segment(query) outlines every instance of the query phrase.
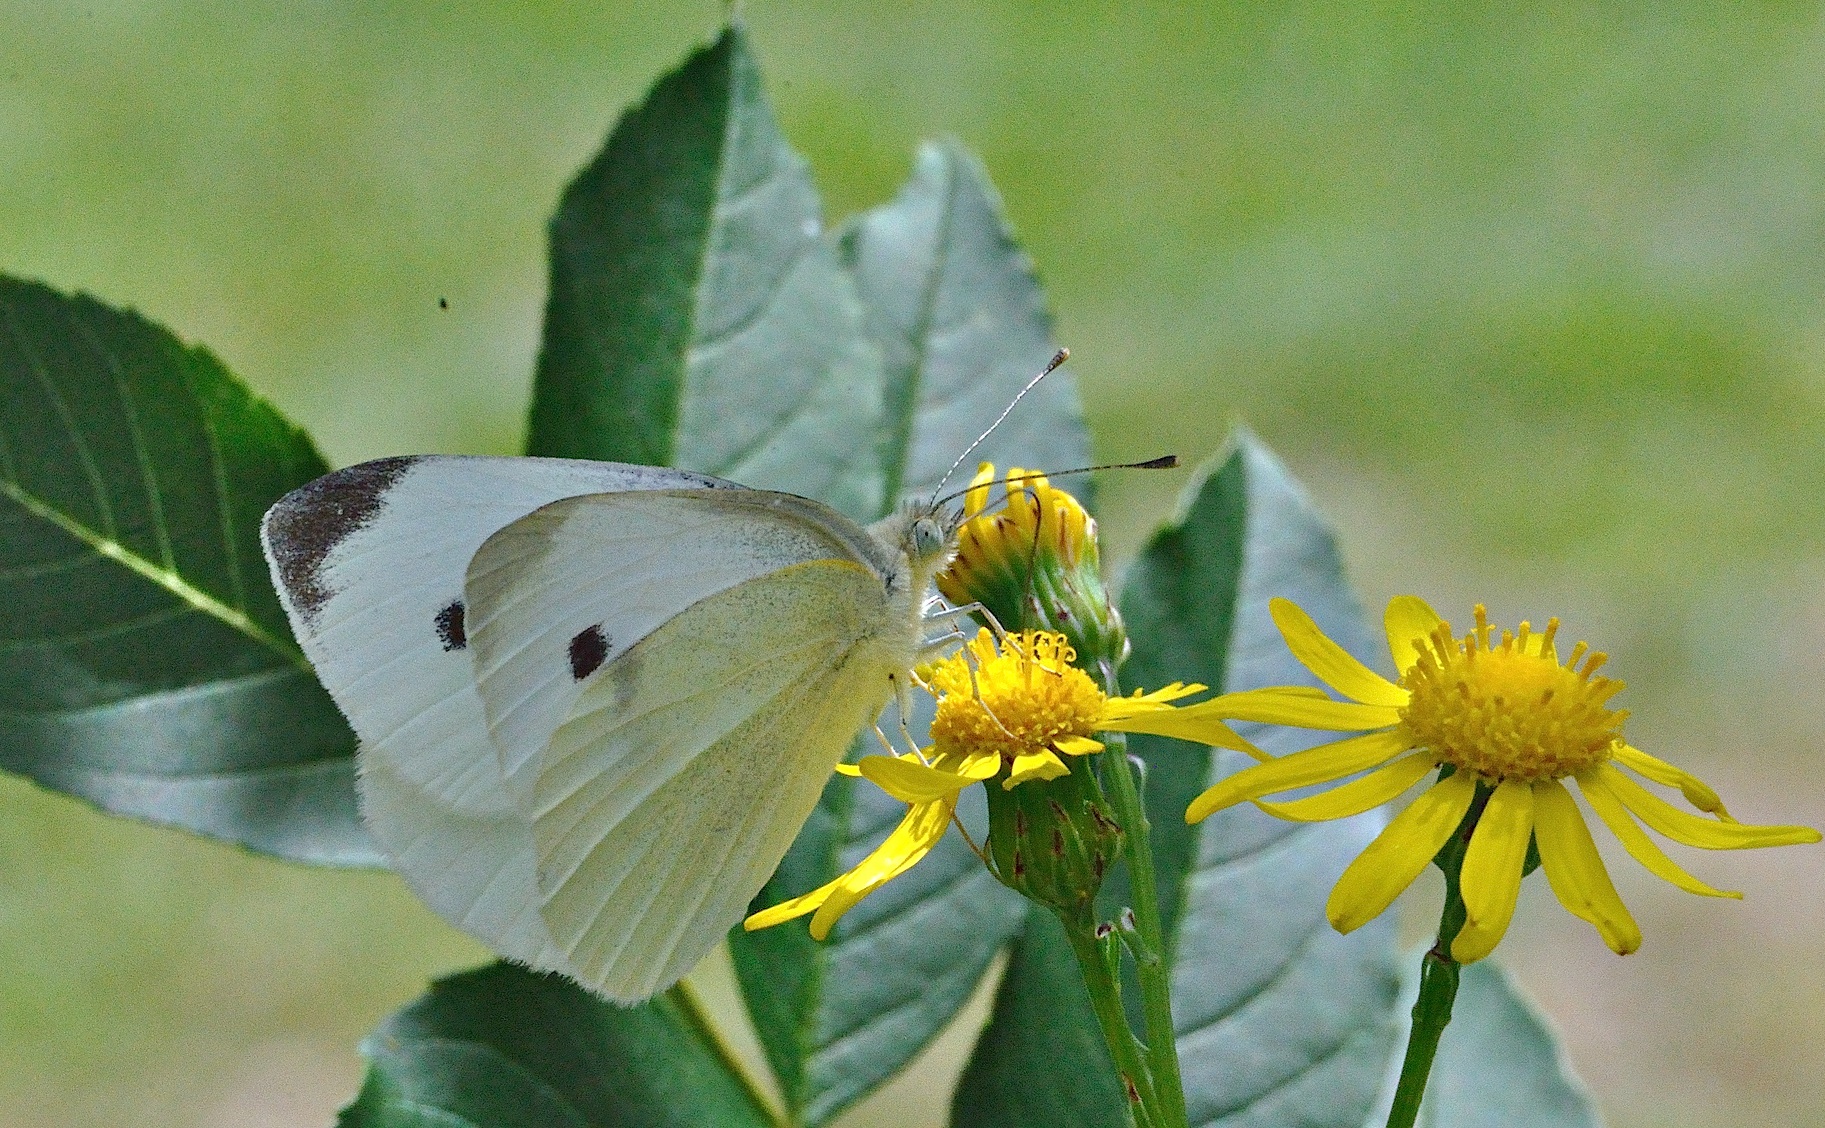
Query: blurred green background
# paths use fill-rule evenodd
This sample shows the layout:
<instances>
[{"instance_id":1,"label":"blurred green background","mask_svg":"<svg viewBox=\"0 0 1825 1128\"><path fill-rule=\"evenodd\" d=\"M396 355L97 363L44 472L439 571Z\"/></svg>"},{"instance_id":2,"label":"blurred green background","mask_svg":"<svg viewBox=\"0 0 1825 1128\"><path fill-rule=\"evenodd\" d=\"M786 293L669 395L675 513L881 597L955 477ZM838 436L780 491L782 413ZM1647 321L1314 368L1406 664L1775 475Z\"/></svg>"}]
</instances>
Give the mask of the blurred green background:
<instances>
[{"instance_id":1,"label":"blurred green background","mask_svg":"<svg viewBox=\"0 0 1825 1128\"><path fill-rule=\"evenodd\" d=\"M1480 598L1500 621L1561 615L1568 633L1613 651L1636 744L1704 773L1744 819L1825 824L1820 693L1825 671L1825 41L1825 8L1800 4L1431 5L901 3L877 6L756 1L745 8L785 131L809 158L833 219L891 196L919 138L951 132L982 153L1046 282L1104 457L1208 456L1240 418L1281 451L1337 524L1366 604L1416 590L1456 617ZM210 348L315 435L334 464L408 450L510 452L518 441L544 295L544 218L621 110L716 27L711 3L0 3L0 269L132 306ZM482 958L382 874L308 871L186 836L113 820L10 779L0 796L0 1123L267 1127L326 1124L360 1079L353 1042L431 976ZM1648 941L1621 961L1531 881L1504 954L1550 1013L1616 1127L1825 1124L1825 849L1678 857L1746 904L1689 898L1607 850ZM967 1031L850 1122L934 1125ZM1118 560L1171 505L1184 473L1107 480L1102 511Z\"/></svg>"}]
</instances>

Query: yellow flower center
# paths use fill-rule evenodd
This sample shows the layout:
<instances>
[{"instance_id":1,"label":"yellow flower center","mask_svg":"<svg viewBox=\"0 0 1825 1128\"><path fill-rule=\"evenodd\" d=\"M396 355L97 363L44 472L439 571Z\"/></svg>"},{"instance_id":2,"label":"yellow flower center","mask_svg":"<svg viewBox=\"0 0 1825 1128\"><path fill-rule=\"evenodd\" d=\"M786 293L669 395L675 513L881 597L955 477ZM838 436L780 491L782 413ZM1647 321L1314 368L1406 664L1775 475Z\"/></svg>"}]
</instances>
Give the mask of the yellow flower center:
<instances>
[{"instance_id":1,"label":"yellow flower center","mask_svg":"<svg viewBox=\"0 0 1825 1128\"><path fill-rule=\"evenodd\" d=\"M1095 731L1104 709L1105 696L1088 674L1070 664L1076 655L1062 634L1031 630L1007 638L999 651L986 629L955 655L917 671L939 700L930 733L936 753L972 756L995 752L1006 762L1051 746L1062 737L1087 737Z\"/></svg>"},{"instance_id":2,"label":"yellow flower center","mask_svg":"<svg viewBox=\"0 0 1825 1128\"><path fill-rule=\"evenodd\" d=\"M1428 748L1442 760L1488 781L1534 781L1571 776L1610 758L1621 737L1626 710L1609 710L1604 703L1623 688L1623 682L1595 675L1607 657L1578 643L1566 665L1560 665L1553 643L1559 620L1552 619L1543 635L1533 635L1527 622L1492 645L1484 607L1475 607L1477 630L1459 640L1443 624L1431 637L1415 641L1420 655L1401 680L1412 696L1400 713L1400 727L1416 747Z\"/></svg>"}]
</instances>

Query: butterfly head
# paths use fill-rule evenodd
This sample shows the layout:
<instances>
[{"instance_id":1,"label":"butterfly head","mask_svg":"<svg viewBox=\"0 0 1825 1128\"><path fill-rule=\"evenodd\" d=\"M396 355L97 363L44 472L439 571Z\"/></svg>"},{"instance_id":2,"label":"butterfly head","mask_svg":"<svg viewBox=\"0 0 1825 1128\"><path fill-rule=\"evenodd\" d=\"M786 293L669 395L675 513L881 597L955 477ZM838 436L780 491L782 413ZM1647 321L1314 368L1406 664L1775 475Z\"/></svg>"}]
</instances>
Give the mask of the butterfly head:
<instances>
[{"instance_id":1,"label":"butterfly head","mask_svg":"<svg viewBox=\"0 0 1825 1128\"><path fill-rule=\"evenodd\" d=\"M901 545L911 562L923 566L928 565L935 569L945 563L955 548L957 531L962 522L961 510L953 508L915 504L909 508Z\"/></svg>"}]
</instances>

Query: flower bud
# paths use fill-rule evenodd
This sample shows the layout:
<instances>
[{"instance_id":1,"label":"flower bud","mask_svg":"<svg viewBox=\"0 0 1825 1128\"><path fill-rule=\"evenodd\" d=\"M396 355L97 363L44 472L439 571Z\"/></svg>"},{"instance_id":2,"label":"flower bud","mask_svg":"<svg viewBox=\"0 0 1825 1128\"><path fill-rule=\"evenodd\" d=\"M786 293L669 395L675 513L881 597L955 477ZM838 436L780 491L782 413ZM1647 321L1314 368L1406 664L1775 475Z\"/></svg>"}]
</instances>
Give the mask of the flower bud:
<instances>
[{"instance_id":1,"label":"flower bud","mask_svg":"<svg viewBox=\"0 0 1825 1128\"><path fill-rule=\"evenodd\" d=\"M988 852L998 879L1015 891L1072 921L1086 921L1092 913L1094 900L1107 873L1120 856L1122 832L1105 801L1088 757L1072 757L1068 774L1011 788L987 787L990 822Z\"/></svg>"},{"instance_id":2,"label":"flower bud","mask_svg":"<svg viewBox=\"0 0 1825 1128\"><path fill-rule=\"evenodd\" d=\"M1052 487L1044 476L1013 468L1008 472L1008 500L1000 510L986 511L992 484L996 481L993 464L983 463L965 499L965 522L959 532L957 556L937 578L938 590L954 604L980 602L1007 630L1040 629L1063 633L1091 668L1102 662L1117 666L1129 652L1125 630L1102 579L1095 522L1072 495Z\"/></svg>"}]
</instances>

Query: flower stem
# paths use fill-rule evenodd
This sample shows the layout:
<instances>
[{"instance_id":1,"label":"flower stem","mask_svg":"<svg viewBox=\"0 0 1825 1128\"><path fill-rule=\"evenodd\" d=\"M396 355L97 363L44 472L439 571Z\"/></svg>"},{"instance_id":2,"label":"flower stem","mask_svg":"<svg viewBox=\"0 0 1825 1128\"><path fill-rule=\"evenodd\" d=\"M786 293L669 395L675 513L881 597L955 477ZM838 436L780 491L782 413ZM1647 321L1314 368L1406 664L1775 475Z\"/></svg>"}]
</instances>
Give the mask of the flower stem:
<instances>
[{"instance_id":1,"label":"flower stem","mask_svg":"<svg viewBox=\"0 0 1825 1128\"><path fill-rule=\"evenodd\" d=\"M1128 869L1135 930L1145 947L1134 960L1141 996L1149 1063L1166 1125L1184 1126L1187 1122L1171 1007L1169 970L1160 955L1164 945L1148 832L1149 826L1126 751L1125 740L1115 734L1103 734L1106 744L1105 775L1109 800L1124 831L1124 850Z\"/></svg>"},{"instance_id":2,"label":"flower stem","mask_svg":"<svg viewBox=\"0 0 1825 1128\"><path fill-rule=\"evenodd\" d=\"M1153 1079L1145 1057L1144 1047L1137 1043L1127 1022L1121 1000L1118 964L1105 939L1097 937L1095 922L1088 917L1072 921L1060 913L1060 919L1079 964L1095 1015L1111 1054L1123 1090L1129 1117L1135 1128L1168 1128L1155 1114L1158 1103Z\"/></svg>"},{"instance_id":3,"label":"flower stem","mask_svg":"<svg viewBox=\"0 0 1825 1128\"><path fill-rule=\"evenodd\" d=\"M1103 759L1109 798L1124 832L1124 849L1128 868L1135 930L1145 950L1136 953L1136 972L1141 993L1149 1062L1166 1128L1180 1128L1188 1124L1171 1005L1169 969L1163 957L1165 946L1150 846L1150 826L1126 748L1126 738L1114 733L1105 733L1106 750ZM1100 664L1106 694L1117 695L1121 692L1112 664Z\"/></svg>"},{"instance_id":4,"label":"flower stem","mask_svg":"<svg viewBox=\"0 0 1825 1128\"><path fill-rule=\"evenodd\" d=\"M1422 958L1419 993L1414 1004L1409 1038L1386 1128L1411 1128L1415 1124L1442 1033L1450 1021L1459 984L1461 965L1451 956L1451 946L1468 917L1460 886L1460 873L1468 843L1488 799L1488 789L1482 786L1459 827L1433 861L1445 875L1446 895L1435 945Z\"/></svg>"}]
</instances>

